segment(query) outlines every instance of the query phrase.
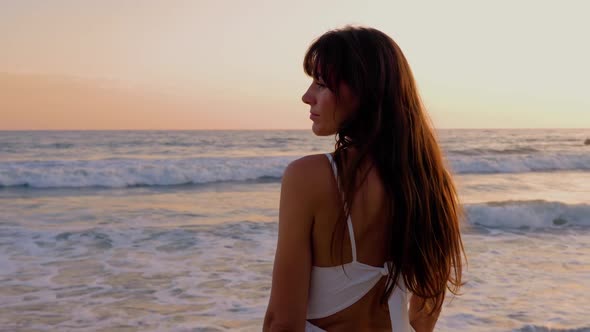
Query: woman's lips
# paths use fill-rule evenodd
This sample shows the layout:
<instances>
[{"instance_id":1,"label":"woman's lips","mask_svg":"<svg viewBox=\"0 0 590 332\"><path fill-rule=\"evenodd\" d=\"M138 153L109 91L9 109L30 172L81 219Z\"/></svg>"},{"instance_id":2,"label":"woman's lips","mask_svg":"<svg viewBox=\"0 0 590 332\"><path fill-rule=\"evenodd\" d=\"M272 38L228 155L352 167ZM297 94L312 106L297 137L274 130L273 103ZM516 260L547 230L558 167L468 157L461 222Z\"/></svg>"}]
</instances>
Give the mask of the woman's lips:
<instances>
[{"instance_id":1,"label":"woman's lips","mask_svg":"<svg viewBox=\"0 0 590 332\"><path fill-rule=\"evenodd\" d=\"M319 117L319 115L314 113L310 112L310 116L309 116L312 120L318 117Z\"/></svg>"}]
</instances>

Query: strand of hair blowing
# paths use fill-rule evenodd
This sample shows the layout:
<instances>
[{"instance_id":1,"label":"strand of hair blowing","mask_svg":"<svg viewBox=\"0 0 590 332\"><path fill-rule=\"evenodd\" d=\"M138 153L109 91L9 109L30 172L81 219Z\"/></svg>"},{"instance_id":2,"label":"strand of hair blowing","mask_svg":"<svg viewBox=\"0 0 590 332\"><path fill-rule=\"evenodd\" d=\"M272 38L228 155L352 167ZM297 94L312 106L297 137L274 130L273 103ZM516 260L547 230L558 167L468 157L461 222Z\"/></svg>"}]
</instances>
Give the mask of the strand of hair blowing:
<instances>
[{"instance_id":1,"label":"strand of hair blowing","mask_svg":"<svg viewBox=\"0 0 590 332\"><path fill-rule=\"evenodd\" d=\"M304 61L304 70L310 75L315 77L322 73L329 87L338 94L337 88L340 81L345 81L360 98L359 109L352 118L345 121L336 136L335 158L344 199L344 207L338 225L345 225L358 187L366 178L368 171L361 175L361 182L356 182L360 167L367 159L376 168L383 183L387 197L389 226L388 252L387 259L392 262L387 279L387 285L381 301L386 301L401 277L409 290L432 305L431 313L441 308L447 290L456 295L461 285L463 248L459 224L462 215L456 190L423 106L410 67L401 50L393 40L378 30L367 28L347 27L324 34L310 46ZM356 154L348 154L347 150L354 147Z\"/></svg>"}]
</instances>

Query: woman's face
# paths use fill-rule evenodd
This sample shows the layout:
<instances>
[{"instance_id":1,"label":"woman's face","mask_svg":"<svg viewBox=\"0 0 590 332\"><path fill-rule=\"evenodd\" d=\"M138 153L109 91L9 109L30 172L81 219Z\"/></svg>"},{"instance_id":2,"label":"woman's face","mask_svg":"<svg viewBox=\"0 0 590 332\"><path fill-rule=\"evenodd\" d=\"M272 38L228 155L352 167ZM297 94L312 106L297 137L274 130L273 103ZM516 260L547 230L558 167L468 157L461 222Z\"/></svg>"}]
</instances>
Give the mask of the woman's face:
<instances>
[{"instance_id":1,"label":"woman's face","mask_svg":"<svg viewBox=\"0 0 590 332\"><path fill-rule=\"evenodd\" d=\"M318 80L314 80L311 84L308 89L302 97L302 101L306 104L310 105L310 118L313 122L312 129L313 133L318 136L326 136L335 134L340 127L341 123L351 115L356 109L358 105L357 98L354 97L350 88L342 81L339 87L340 98L338 101L335 94L325 84L321 78Z\"/></svg>"}]
</instances>

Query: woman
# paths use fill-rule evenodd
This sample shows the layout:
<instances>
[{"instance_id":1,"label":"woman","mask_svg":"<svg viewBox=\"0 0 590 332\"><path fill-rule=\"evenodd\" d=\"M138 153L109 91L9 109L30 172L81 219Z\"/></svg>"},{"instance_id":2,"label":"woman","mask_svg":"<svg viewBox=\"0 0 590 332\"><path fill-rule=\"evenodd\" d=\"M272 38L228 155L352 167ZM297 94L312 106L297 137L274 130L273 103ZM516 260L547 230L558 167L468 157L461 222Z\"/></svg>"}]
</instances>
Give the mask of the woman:
<instances>
[{"instance_id":1,"label":"woman","mask_svg":"<svg viewBox=\"0 0 590 332\"><path fill-rule=\"evenodd\" d=\"M304 60L304 70L314 80L301 99L309 105L313 133L319 136L336 135L335 151L331 154L306 156L291 163L284 172L281 191L278 240L270 299L263 330L278 331L412 331L432 331L442 307L446 289L456 294L461 284L463 248L459 229L460 209L456 191L419 97L410 67L397 44L385 34L372 28L347 27L325 33L309 47Z\"/></svg>"}]
</instances>

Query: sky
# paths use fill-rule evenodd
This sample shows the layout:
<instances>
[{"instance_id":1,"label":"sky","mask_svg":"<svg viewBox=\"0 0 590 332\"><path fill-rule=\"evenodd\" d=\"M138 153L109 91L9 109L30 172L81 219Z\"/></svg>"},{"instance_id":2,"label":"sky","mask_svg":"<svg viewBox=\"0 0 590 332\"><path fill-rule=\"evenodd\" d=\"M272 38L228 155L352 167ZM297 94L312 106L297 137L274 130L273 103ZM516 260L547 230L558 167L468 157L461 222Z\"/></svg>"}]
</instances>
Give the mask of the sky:
<instances>
[{"instance_id":1,"label":"sky","mask_svg":"<svg viewBox=\"0 0 590 332\"><path fill-rule=\"evenodd\" d=\"M0 130L71 129L310 129L309 107L300 100L311 81L302 71L303 55L312 41L328 30L350 24L370 26L389 34L402 49L412 68L423 100L436 128L590 128L590 46L588 42L590 2L584 1L368 1L298 1L230 0L196 1L166 0L156 1L0 0Z\"/></svg>"}]
</instances>

